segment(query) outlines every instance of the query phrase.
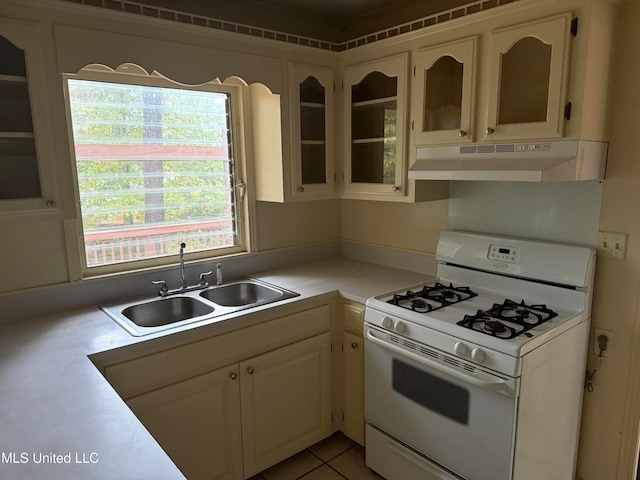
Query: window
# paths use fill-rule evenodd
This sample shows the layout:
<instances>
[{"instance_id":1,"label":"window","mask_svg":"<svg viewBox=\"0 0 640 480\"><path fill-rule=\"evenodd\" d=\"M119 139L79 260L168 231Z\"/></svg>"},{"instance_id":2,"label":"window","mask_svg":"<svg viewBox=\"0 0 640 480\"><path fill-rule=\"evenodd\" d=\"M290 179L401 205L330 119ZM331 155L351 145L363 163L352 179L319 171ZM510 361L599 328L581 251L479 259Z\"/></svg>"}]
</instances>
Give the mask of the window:
<instances>
[{"instance_id":1,"label":"window","mask_svg":"<svg viewBox=\"0 0 640 480\"><path fill-rule=\"evenodd\" d=\"M239 180L233 123L235 89L212 82L199 87L188 87L174 83L156 74L150 76L131 65L123 68L136 73L107 72L99 67L67 78L67 95L79 195L85 265L88 269L120 264L120 269L132 268L121 264L144 261L177 254L181 241L186 243L188 252L215 250L214 255L243 251L242 213L237 192L244 193Z\"/></svg>"}]
</instances>

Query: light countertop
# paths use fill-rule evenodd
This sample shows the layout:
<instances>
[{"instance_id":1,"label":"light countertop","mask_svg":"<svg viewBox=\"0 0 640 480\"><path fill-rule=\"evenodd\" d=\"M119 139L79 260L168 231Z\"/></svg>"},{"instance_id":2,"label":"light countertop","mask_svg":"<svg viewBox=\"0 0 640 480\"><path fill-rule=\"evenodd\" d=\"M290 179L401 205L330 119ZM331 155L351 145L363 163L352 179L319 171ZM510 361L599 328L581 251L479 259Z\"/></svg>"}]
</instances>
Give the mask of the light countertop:
<instances>
[{"instance_id":1,"label":"light countertop","mask_svg":"<svg viewBox=\"0 0 640 480\"><path fill-rule=\"evenodd\" d=\"M184 477L90 360L89 356L129 345L152 341L164 341L181 336L214 335L250 321L251 310L230 318L220 318L214 321L194 324L143 337L133 337L96 307L54 314L46 318L0 324L0 423L2 430L0 437L0 478L5 479L162 479L180 479ZM293 302L317 296L338 293L348 299L363 303L371 296L394 290L401 289L433 279L431 276L343 258L262 272L251 276L299 293L299 297L286 301Z\"/></svg>"}]
</instances>

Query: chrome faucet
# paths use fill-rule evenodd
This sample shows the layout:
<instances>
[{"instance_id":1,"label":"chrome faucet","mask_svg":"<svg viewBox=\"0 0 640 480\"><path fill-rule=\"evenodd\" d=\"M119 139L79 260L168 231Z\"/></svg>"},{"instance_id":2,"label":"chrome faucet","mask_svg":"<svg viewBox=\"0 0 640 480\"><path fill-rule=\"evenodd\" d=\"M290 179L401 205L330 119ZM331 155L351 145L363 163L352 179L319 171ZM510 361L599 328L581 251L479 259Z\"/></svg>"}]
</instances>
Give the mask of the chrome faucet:
<instances>
[{"instance_id":1,"label":"chrome faucet","mask_svg":"<svg viewBox=\"0 0 640 480\"><path fill-rule=\"evenodd\" d=\"M162 286L157 294L163 297L195 290L204 289L209 287L209 283L205 279L205 277L212 274L212 271L202 273L199 278L199 283L189 286L187 282L185 270L184 250L186 245L183 241L180 245L179 257L180 275L180 288L169 289L166 282L163 280L152 281L153 284ZM222 284L222 278L221 265L218 263L218 273L217 271L218 284Z\"/></svg>"}]
</instances>

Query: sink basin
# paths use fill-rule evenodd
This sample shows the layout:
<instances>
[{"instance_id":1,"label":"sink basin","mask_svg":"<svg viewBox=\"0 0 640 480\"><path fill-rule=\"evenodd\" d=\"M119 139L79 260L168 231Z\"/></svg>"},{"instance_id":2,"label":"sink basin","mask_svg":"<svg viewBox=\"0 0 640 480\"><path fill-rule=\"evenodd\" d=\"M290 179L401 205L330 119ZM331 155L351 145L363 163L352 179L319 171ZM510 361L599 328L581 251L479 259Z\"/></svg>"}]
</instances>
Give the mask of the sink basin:
<instances>
[{"instance_id":1,"label":"sink basin","mask_svg":"<svg viewBox=\"0 0 640 480\"><path fill-rule=\"evenodd\" d=\"M298 296L299 294L259 280L246 277L242 277L220 286L211 286L204 290L194 290L167 297L126 302L99 307L108 315L132 335L141 336L198 322L210 321L214 319L228 319L238 312L269 303L281 301Z\"/></svg>"},{"instance_id":2,"label":"sink basin","mask_svg":"<svg viewBox=\"0 0 640 480\"><path fill-rule=\"evenodd\" d=\"M273 302L285 298L289 298L288 292L272 287L252 282L240 282L221 286L201 292L200 296L218 305L225 306L238 306L255 305Z\"/></svg>"},{"instance_id":3,"label":"sink basin","mask_svg":"<svg viewBox=\"0 0 640 480\"><path fill-rule=\"evenodd\" d=\"M122 310L121 314L137 325L144 327L153 327L171 324L184 320L206 315L214 311L213 307L191 297L172 297L164 299L130 306Z\"/></svg>"}]
</instances>

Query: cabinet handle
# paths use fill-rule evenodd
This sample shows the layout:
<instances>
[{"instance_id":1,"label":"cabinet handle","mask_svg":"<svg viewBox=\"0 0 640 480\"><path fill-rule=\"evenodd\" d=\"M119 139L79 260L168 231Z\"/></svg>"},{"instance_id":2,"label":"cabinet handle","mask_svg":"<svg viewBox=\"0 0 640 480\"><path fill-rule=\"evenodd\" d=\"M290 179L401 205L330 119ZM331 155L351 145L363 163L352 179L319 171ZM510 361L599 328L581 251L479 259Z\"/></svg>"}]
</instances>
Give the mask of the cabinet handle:
<instances>
[{"instance_id":1,"label":"cabinet handle","mask_svg":"<svg viewBox=\"0 0 640 480\"><path fill-rule=\"evenodd\" d=\"M297 188L297 191L301 193L303 193L305 191L304 187L301 186Z\"/></svg>"},{"instance_id":2,"label":"cabinet handle","mask_svg":"<svg viewBox=\"0 0 640 480\"><path fill-rule=\"evenodd\" d=\"M485 130L486 135L489 135L494 133L496 131L491 127L487 127Z\"/></svg>"},{"instance_id":3,"label":"cabinet handle","mask_svg":"<svg viewBox=\"0 0 640 480\"><path fill-rule=\"evenodd\" d=\"M401 188L397 186L393 186L392 189L393 192L398 192L400 189Z\"/></svg>"},{"instance_id":4,"label":"cabinet handle","mask_svg":"<svg viewBox=\"0 0 640 480\"><path fill-rule=\"evenodd\" d=\"M463 130L461 130L458 132L458 136L461 138L465 137L466 135L467 137L467 131Z\"/></svg>"},{"instance_id":5,"label":"cabinet handle","mask_svg":"<svg viewBox=\"0 0 640 480\"><path fill-rule=\"evenodd\" d=\"M232 380L236 380L238 376L237 373L233 372L229 374L229 376Z\"/></svg>"},{"instance_id":6,"label":"cabinet handle","mask_svg":"<svg viewBox=\"0 0 640 480\"><path fill-rule=\"evenodd\" d=\"M253 374L255 370L253 369L255 368L249 367L246 369L249 374Z\"/></svg>"},{"instance_id":7,"label":"cabinet handle","mask_svg":"<svg viewBox=\"0 0 640 480\"><path fill-rule=\"evenodd\" d=\"M353 349L357 349L359 346L360 345L356 342L352 342L351 344L351 348Z\"/></svg>"},{"instance_id":8,"label":"cabinet handle","mask_svg":"<svg viewBox=\"0 0 640 480\"><path fill-rule=\"evenodd\" d=\"M46 202L47 209L48 208L55 208L56 206L56 202L52 200L50 200Z\"/></svg>"}]
</instances>

